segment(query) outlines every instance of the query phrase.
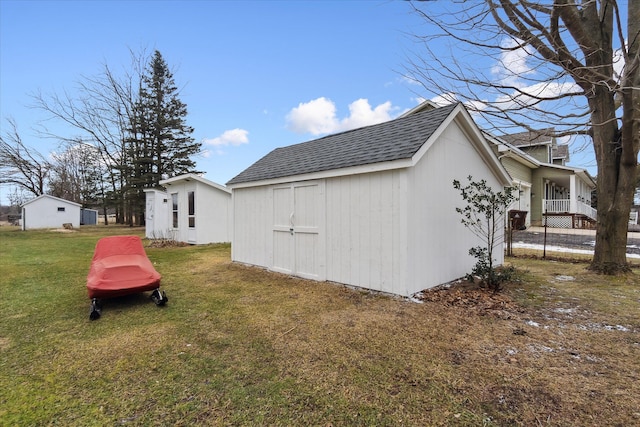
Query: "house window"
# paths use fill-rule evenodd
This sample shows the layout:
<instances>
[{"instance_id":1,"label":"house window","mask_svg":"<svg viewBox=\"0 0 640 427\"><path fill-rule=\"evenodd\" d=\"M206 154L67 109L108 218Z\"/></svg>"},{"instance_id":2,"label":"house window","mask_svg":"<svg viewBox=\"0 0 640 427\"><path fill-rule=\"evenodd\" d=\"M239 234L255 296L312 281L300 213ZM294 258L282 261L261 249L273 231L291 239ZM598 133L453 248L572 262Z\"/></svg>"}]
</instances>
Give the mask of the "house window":
<instances>
[{"instance_id":1,"label":"house window","mask_svg":"<svg viewBox=\"0 0 640 427\"><path fill-rule=\"evenodd\" d=\"M59 212L65 212L65 207L58 207L57 210Z\"/></svg>"},{"instance_id":2,"label":"house window","mask_svg":"<svg viewBox=\"0 0 640 427\"><path fill-rule=\"evenodd\" d=\"M194 191L189 191L188 194L188 220L189 228L195 228L195 196Z\"/></svg>"},{"instance_id":3,"label":"house window","mask_svg":"<svg viewBox=\"0 0 640 427\"><path fill-rule=\"evenodd\" d=\"M178 195L177 193L173 193L171 194L172 204L172 224L173 228L178 228Z\"/></svg>"}]
</instances>

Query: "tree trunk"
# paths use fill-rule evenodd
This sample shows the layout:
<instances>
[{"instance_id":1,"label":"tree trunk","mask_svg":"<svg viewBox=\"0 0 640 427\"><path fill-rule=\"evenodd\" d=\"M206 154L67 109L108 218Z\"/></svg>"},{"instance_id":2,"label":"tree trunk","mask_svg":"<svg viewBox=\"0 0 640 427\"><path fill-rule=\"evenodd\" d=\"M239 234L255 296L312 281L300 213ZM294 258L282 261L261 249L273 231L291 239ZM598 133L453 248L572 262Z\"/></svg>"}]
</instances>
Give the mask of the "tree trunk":
<instances>
[{"instance_id":1,"label":"tree trunk","mask_svg":"<svg viewBox=\"0 0 640 427\"><path fill-rule=\"evenodd\" d=\"M596 240L594 257L589 269L606 274L616 274L630 270L626 257L626 251L628 216L633 200L633 195L635 188L635 161L632 165L623 161L623 148L626 142L622 140L623 134L619 132L616 119L614 115L615 111L613 95L601 88L594 88L594 95L590 100L594 146L598 169L597 185L598 207L598 214Z\"/></svg>"}]
</instances>

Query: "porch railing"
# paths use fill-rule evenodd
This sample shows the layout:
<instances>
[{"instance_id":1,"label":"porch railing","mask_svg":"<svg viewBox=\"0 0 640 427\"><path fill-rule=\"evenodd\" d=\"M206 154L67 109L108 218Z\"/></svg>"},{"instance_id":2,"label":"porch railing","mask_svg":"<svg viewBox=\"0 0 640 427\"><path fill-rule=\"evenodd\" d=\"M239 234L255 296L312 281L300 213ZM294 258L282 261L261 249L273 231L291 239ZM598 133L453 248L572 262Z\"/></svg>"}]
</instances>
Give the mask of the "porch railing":
<instances>
[{"instance_id":1,"label":"porch railing","mask_svg":"<svg viewBox=\"0 0 640 427\"><path fill-rule=\"evenodd\" d=\"M549 199L545 199L543 205L544 211L550 213L570 213L570 199L557 199L553 200Z\"/></svg>"},{"instance_id":2,"label":"porch railing","mask_svg":"<svg viewBox=\"0 0 640 427\"><path fill-rule=\"evenodd\" d=\"M578 213L582 214L594 220L597 220L597 210L581 201L577 201L577 207Z\"/></svg>"},{"instance_id":3,"label":"porch railing","mask_svg":"<svg viewBox=\"0 0 640 427\"><path fill-rule=\"evenodd\" d=\"M571 200L567 199L544 199L543 202L543 207L547 213L574 213L581 214L593 219L597 219L597 210L588 205L580 201L576 201L576 212L571 212Z\"/></svg>"}]
</instances>

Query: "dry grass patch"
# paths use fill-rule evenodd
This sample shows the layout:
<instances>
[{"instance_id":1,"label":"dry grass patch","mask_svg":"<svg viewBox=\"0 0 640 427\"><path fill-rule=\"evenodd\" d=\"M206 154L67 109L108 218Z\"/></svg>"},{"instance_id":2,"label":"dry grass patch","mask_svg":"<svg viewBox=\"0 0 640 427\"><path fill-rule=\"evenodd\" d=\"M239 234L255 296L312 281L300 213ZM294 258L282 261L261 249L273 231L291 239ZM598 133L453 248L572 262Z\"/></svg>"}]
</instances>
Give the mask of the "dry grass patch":
<instances>
[{"instance_id":1,"label":"dry grass patch","mask_svg":"<svg viewBox=\"0 0 640 427\"><path fill-rule=\"evenodd\" d=\"M510 260L523 272L521 282L509 284L503 293L494 296L462 285L427 293L423 303L285 276L229 262L229 245L148 247L147 253L161 275L170 303L158 309L144 296L106 301L100 321L89 322L85 279L91 252L101 230L66 235L63 243L48 240L52 233L10 235L10 246L0 239L5 281L0 283L3 296L0 336L0 425L61 424L75 426L100 425L471 425L633 425L640 422L640 327L637 276L615 278L593 275L583 265L525 259ZM57 249L63 245L71 254Z\"/></svg>"}]
</instances>

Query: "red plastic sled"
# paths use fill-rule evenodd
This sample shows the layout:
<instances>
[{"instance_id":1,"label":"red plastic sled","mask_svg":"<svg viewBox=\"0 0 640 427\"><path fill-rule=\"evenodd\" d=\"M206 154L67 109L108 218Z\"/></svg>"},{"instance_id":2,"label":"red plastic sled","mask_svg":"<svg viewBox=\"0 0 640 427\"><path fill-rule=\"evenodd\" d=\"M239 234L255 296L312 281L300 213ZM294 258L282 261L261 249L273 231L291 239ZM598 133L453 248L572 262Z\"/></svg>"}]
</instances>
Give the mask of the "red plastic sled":
<instances>
[{"instance_id":1,"label":"red plastic sled","mask_svg":"<svg viewBox=\"0 0 640 427\"><path fill-rule=\"evenodd\" d=\"M90 316L92 320L99 318L101 309L98 299L122 296L149 291L153 291L151 297L157 305L163 305L167 302L166 294L159 290L161 276L155 269L146 255L141 239L137 236L113 236L100 239L97 243L87 279L88 294L92 301Z\"/></svg>"}]
</instances>

